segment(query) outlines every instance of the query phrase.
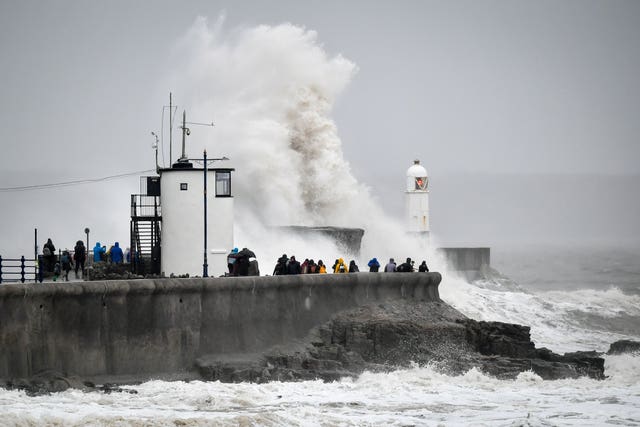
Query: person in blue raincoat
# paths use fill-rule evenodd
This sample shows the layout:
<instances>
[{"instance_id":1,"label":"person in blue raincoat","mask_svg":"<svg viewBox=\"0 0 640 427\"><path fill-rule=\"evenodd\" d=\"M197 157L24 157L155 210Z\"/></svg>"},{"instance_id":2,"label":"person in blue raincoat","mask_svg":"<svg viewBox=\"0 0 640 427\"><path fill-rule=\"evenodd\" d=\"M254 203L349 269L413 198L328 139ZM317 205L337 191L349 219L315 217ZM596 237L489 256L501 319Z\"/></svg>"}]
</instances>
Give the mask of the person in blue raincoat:
<instances>
[{"instance_id":1,"label":"person in blue raincoat","mask_svg":"<svg viewBox=\"0 0 640 427\"><path fill-rule=\"evenodd\" d=\"M378 272L380 267L380 264L378 260L374 256L368 263L369 271L372 272Z\"/></svg>"},{"instance_id":2,"label":"person in blue raincoat","mask_svg":"<svg viewBox=\"0 0 640 427\"><path fill-rule=\"evenodd\" d=\"M96 243L93 249L93 259L94 263L100 262L102 259L102 253L106 253L106 248L102 247L100 243L101 242L96 242Z\"/></svg>"},{"instance_id":3,"label":"person in blue raincoat","mask_svg":"<svg viewBox=\"0 0 640 427\"><path fill-rule=\"evenodd\" d=\"M119 242L115 242L114 247L111 249L110 254L111 261L116 264L118 264L123 263L124 257L124 256L123 252L119 245Z\"/></svg>"}]
</instances>

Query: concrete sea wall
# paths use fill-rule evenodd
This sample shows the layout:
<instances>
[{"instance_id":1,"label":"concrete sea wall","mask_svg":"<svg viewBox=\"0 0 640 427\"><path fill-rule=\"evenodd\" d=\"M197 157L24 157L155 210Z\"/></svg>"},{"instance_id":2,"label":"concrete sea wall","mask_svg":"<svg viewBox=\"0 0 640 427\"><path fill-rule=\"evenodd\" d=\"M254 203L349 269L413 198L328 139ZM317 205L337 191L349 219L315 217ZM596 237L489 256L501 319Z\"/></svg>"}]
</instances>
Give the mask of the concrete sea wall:
<instances>
[{"instance_id":1,"label":"concrete sea wall","mask_svg":"<svg viewBox=\"0 0 640 427\"><path fill-rule=\"evenodd\" d=\"M301 275L295 276L173 279L156 279L48 284L5 285L0 287L0 379L27 377L46 369L84 377L129 375L141 379L193 370L194 360L203 355L239 355L260 352L272 346L304 337L313 327L323 323L339 311L380 301L402 298L432 301L439 301L438 286L442 278L439 273L358 273L341 275Z\"/></svg>"},{"instance_id":2,"label":"concrete sea wall","mask_svg":"<svg viewBox=\"0 0 640 427\"><path fill-rule=\"evenodd\" d=\"M460 248L437 248L437 250L447 261L449 268L468 280L475 280L482 277L482 273L485 268L490 266L490 247L468 247L464 248Z\"/></svg>"}]
</instances>

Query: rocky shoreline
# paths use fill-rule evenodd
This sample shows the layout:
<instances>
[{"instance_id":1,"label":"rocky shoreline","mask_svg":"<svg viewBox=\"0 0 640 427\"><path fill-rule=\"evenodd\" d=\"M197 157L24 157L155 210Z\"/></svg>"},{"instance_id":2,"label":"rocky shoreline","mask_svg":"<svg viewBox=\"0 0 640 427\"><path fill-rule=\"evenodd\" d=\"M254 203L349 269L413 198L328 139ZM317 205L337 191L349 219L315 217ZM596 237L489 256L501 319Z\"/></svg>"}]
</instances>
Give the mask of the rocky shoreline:
<instances>
[{"instance_id":1,"label":"rocky shoreline","mask_svg":"<svg viewBox=\"0 0 640 427\"><path fill-rule=\"evenodd\" d=\"M422 365L433 364L442 372L451 375L462 374L475 367L488 374L503 379L515 378L519 373L530 370L546 380L586 376L596 379L604 379L604 360L597 352L578 352L559 355L545 348L537 349L530 338L530 327L498 322L480 322L467 318L444 302L419 302L404 300L397 300L381 304L365 306L341 313L328 322L312 330L305 340L285 346L276 347L262 354L241 357L212 355L199 358L195 363L203 379L230 382L250 381L257 382L321 379L329 381L348 376L356 376L365 371L381 372L409 366L414 363Z\"/></svg>"},{"instance_id":2,"label":"rocky shoreline","mask_svg":"<svg viewBox=\"0 0 640 427\"><path fill-rule=\"evenodd\" d=\"M530 338L530 327L498 322L483 322L470 319L442 301L419 301L399 299L379 304L366 305L339 313L329 321L312 329L304 339L272 348L265 352L256 354L232 354L203 356L196 360L193 372L175 375L170 379L197 379L210 381L241 382L297 381L319 379L330 381L345 377L354 377L365 371L385 372L415 364L431 364L447 375L461 375L474 367L499 379L512 379L522 372L530 370L546 380L585 376L596 379L605 379L603 354L592 352L578 352L559 355L545 348L537 349ZM112 392L129 390L120 388L118 384L137 382L130 378L126 380L109 379L101 383L75 378L68 378L58 372L46 371L28 379L14 379L1 384L4 388L25 390L31 395L60 391L70 388L92 391ZM640 350L640 343L630 341L612 344L610 352L633 352Z\"/></svg>"}]
</instances>

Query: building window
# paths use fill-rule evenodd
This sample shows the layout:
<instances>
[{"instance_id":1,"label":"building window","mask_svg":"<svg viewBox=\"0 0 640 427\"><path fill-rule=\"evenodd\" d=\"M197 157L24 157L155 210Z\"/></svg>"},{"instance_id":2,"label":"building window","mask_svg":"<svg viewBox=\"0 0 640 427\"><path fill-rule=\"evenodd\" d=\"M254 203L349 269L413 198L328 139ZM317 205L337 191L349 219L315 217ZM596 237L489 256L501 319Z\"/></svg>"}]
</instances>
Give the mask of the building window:
<instances>
[{"instance_id":1,"label":"building window","mask_svg":"<svg viewBox=\"0 0 640 427\"><path fill-rule=\"evenodd\" d=\"M228 171L224 172L216 171L216 197L231 197L231 173Z\"/></svg>"},{"instance_id":2,"label":"building window","mask_svg":"<svg viewBox=\"0 0 640 427\"><path fill-rule=\"evenodd\" d=\"M186 191L188 188L188 184L186 183L180 183L180 190L182 191Z\"/></svg>"}]
</instances>

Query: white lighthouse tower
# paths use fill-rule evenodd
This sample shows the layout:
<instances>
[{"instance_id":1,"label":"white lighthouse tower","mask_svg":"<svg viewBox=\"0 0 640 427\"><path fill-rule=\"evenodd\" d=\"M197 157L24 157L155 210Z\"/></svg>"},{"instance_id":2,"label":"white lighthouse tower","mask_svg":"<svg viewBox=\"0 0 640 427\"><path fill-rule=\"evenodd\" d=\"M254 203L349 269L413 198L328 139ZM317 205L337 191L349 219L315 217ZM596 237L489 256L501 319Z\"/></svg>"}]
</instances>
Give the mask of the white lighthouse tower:
<instances>
[{"instance_id":1,"label":"white lighthouse tower","mask_svg":"<svg viewBox=\"0 0 640 427\"><path fill-rule=\"evenodd\" d=\"M421 165L419 160L414 160L414 164L408 168L407 172L405 197L406 203L405 207L406 217L406 229L409 234L417 234L425 245L429 244L430 221L428 197L429 193L428 186L428 177L426 169Z\"/></svg>"}]
</instances>

